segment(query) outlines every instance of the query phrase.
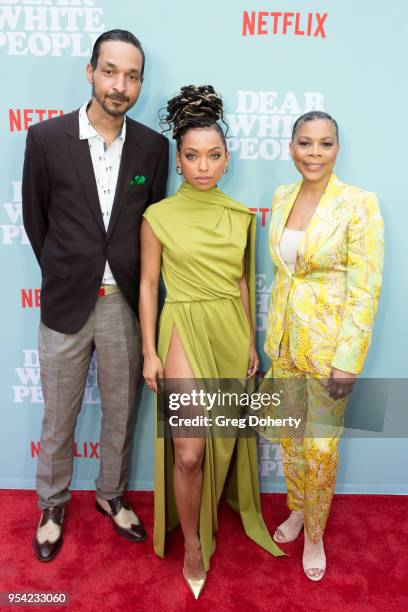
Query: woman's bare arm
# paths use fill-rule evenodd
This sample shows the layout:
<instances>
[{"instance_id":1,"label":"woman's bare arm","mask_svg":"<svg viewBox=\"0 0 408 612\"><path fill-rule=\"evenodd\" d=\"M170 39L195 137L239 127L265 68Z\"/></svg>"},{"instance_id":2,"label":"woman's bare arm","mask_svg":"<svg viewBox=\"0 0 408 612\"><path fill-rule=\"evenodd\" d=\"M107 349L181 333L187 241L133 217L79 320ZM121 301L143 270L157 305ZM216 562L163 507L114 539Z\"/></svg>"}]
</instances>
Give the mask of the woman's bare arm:
<instances>
[{"instance_id":1,"label":"woman's bare arm","mask_svg":"<svg viewBox=\"0 0 408 612\"><path fill-rule=\"evenodd\" d=\"M147 220L143 219L141 226L141 272L139 302L139 314L142 338L142 349L144 360L143 375L147 384L153 391L157 392L157 377L163 378L163 367L156 353L156 330L158 311L158 304L159 284L161 264L162 247L152 230L150 225Z\"/></svg>"},{"instance_id":2,"label":"woman's bare arm","mask_svg":"<svg viewBox=\"0 0 408 612\"><path fill-rule=\"evenodd\" d=\"M255 342L255 334L251 318L250 305L249 292L246 277L245 257L244 255L242 269L243 267L243 273L239 282L240 298L243 305L248 322L250 333L250 348L248 368L248 377L251 378L256 374L259 364L259 359L256 351Z\"/></svg>"}]
</instances>

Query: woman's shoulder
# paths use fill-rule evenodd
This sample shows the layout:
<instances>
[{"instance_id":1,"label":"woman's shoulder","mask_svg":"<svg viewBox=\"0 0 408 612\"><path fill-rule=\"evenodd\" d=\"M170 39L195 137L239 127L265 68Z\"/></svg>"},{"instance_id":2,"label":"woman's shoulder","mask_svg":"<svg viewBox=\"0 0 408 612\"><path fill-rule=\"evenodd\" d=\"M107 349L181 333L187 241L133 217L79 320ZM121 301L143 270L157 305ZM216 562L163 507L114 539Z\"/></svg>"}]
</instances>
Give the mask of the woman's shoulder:
<instances>
[{"instance_id":1,"label":"woman's shoulder","mask_svg":"<svg viewBox=\"0 0 408 612\"><path fill-rule=\"evenodd\" d=\"M250 217L257 215L252 208L251 210L247 205L240 201L228 195L217 187L208 192L208 202L212 202L214 204L240 213L244 213Z\"/></svg>"},{"instance_id":2,"label":"woman's shoulder","mask_svg":"<svg viewBox=\"0 0 408 612\"><path fill-rule=\"evenodd\" d=\"M293 183L287 184L282 184L276 188L273 194L273 199L275 203L278 203L279 201L284 200L299 188L301 181L298 181Z\"/></svg>"},{"instance_id":3,"label":"woman's shoulder","mask_svg":"<svg viewBox=\"0 0 408 612\"><path fill-rule=\"evenodd\" d=\"M150 218L155 217L162 214L168 207L174 199L174 196L169 196L155 203L148 206L145 211L143 216L146 218Z\"/></svg>"},{"instance_id":4,"label":"woman's shoulder","mask_svg":"<svg viewBox=\"0 0 408 612\"><path fill-rule=\"evenodd\" d=\"M241 201L231 197L230 196L226 196L227 200L227 203L231 209L237 210L238 212L242 212L248 215L250 217L249 218L256 215L256 212L252 209L246 204Z\"/></svg>"},{"instance_id":5,"label":"woman's shoulder","mask_svg":"<svg viewBox=\"0 0 408 612\"><path fill-rule=\"evenodd\" d=\"M342 200L349 202L351 207L362 206L370 208L379 208L378 199L376 193L361 187L346 183L341 181L335 177L335 186L337 186L340 192L339 194Z\"/></svg>"},{"instance_id":6,"label":"woman's shoulder","mask_svg":"<svg viewBox=\"0 0 408 612\"><path fill-rule=\"evenodd\" d=\"M342 182L335 176L333 198L337 210L340 215L357 223L377 222L383 224L382 216L377 196L375 192L365 189L361 187Z\"/></svg>"},{"instance_id":7,"label":"woman's shoulder","mask_svg":"<svg viewBox=\"0 0 408 612\"><path fill-rule=\"evenodd\" d=\"M333 180L333 186L338 188L342 191L344 195L349 195L355 197L365 198L369 196L375 196L374 192L361 187L344 182L334 175Z\"/></svg>"}]
</instances>

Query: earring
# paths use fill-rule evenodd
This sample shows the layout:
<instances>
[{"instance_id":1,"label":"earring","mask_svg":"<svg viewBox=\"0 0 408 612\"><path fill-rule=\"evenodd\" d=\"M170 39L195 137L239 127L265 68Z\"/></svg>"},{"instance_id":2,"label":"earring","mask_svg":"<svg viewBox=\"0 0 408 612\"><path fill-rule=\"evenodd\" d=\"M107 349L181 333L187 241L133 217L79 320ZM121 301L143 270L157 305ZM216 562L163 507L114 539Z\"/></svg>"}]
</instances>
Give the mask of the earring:
<instances>
[{"instance_id":1,"label":"earring","mask_svg":"<svg viewBox=\"0 0 408 612\"><path fill-rule=\"evenodd\" d=\"M183 175L182 174L181 168L178 166L176 166L176 171L179 176Z\"/></svg>"},{"instance_id":2,"label":"earring","mask_svg":"<svg viewBox=\"0 0 408 612\"><path fill-rule=\"evenodd\" d=\"M224 170L224 174L225 176L228 172L228 165L226 165Z\"/></svg>"}]
</instances>

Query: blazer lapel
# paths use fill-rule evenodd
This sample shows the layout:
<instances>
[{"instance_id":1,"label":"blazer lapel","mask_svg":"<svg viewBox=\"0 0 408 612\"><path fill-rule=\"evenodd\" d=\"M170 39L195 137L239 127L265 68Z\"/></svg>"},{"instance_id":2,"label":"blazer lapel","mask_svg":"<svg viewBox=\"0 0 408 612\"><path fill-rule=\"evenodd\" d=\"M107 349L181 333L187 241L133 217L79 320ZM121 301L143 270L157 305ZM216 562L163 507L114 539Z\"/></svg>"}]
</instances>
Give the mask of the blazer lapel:
<instances>
[{"instance_id":1,"label":"blazer lapel","mask_svg":"<svg viewBox=\"0 0 408 612\"><path fill-rule=\"evenodd\" d=\"M342 201L343 183L332 173L328 184L321 198L314 214L309 223L298 249L296 272L305 267L310 260L320 249L333 233L341 221L336 215L335 211Z\"/></svg>"},{"instance_id":2,"label":"blazer lapel","mask_svg":"<svg viewBox=\"0 0 408 612\"><path fill-rule=\"evenodd\" d=\"M126 129L126 135L123 147L121 160L112 211L107 231L107 238L109 238L114 229L120 213L126 199L127 194L131 186L130 184L135 172L135 149L139 144L134 126L127 122Z\"/></svg>"},{"instance_id":3,"label":"blazer lapel","mask_svg":"<svg viewBox=\"0 0 408 612\"><path fill-rule=\"evenodd\" d=\"M97 223L104 235L105 229L98 194L96 182L90 153L89 149L88 140L80 140L79 135L79 112L74 115L75 120L68 131L68 143L73 163L83 190L87 201L91 209Z\"/></svg>"},{"instance_id":4,"label":"blazer lapel","mask_svg":"<svg viewBox=\"0 0 408 612\"><path fill-rule=\"evenodd\" d=\"M281 256L279 247L281 239L288 217L298 195L301 185L301 180L293 186L293 188L283 197L284 198L276 203L276 208L272 210L270 240L270 250L272 258L275 264L283 269L288 275L293 275L283 260Z\"/></svg>"}]
</instances>

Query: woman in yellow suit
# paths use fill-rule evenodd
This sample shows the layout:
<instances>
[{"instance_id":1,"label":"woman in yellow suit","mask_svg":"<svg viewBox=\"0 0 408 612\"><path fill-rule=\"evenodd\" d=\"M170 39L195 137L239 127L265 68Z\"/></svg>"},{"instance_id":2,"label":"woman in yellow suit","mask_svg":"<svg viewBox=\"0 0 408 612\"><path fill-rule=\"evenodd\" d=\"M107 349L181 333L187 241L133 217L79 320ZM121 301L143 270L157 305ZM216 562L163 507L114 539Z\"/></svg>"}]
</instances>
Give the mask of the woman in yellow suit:
<instances>
[{"instance_id":1,"label":"woman in yellow suit","mask_svg":"<svg viewBox=\"0 0 408 612\"><path fill-rule=\"evenodd\" d=\"M326 567L323 538L334 490L338 457L338 443L341 435L345 408L355 377L361 370L369 347L381 284L383 259L383 223L375 194L343 183L332 173L339 147L337 122L327 114L315 111L301 116L294 125L290 150L294 163L303 178L299 183L278 187L273 198L270 237L270 251L274 266L275 278L271 297L265 350L272 360L272 366L267 375L283 382L282 410L294 413L303 419L304 429L302 434L284 436L280 441L288 495L289 518L277 528L274 538L277 543L293 542L305 526L303 568L308 578L317 581L323 577Z\"/></svg>"}]
</instances>

